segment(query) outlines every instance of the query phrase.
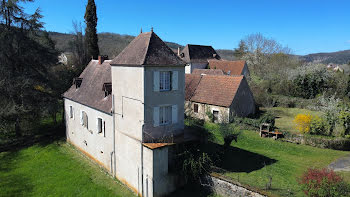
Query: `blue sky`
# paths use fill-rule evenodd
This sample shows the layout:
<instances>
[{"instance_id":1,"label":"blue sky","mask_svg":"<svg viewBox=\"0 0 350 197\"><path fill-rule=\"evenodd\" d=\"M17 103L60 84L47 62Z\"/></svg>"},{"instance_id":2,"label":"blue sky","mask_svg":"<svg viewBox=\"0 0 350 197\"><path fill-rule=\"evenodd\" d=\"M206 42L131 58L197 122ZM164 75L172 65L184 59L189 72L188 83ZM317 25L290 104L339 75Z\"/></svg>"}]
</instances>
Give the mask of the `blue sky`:
<instances>
[{"instance_id":1,"label":"blue sky","mask_svg":"<svg viewBox=\"0 0 350 197\"><path fill-rule=\"evenodd\" d=\"M266 37L273 38L282 44L291 48L294 53L300 55L319 52L329 52L350 49L350 0L344 0L215 0L138 0L128 0L124 1L114 0L95 0L97 6L98 20L98 32L110 32L123 34L136 35L140 32L141 26L144 31L149 31L151 27L163 40L175 42L183 45L188 44L196 44L211 45L217 49L232 49L237 47L239 40L250 34L260 32ZM72 31L72 21L83 21L87 0L36 0L35 2L25 4L26 11L32 13L38 6L42 11L46 30L68 33Z\"/></svg>"}]
</instances>

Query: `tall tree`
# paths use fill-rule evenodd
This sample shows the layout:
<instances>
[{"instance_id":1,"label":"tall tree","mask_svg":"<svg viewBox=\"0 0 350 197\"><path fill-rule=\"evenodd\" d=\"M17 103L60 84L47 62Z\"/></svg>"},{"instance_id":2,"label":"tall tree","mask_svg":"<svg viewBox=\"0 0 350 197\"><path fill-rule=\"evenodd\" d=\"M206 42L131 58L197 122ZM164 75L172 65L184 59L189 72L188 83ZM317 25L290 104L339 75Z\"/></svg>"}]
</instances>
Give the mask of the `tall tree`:
<instances>
[{"instance_id":1,"label":"tall tree","mask_svg":"<svg viewBox=\"0 0 350 197\"><path fill-rule=\"evenodd\" d=\"M244 41L242 39L239 44L238 49L237 47L234 51L234 54L235 58L241 60L239 59L243 59L243 57L247 52L247 47Z\"/></svg>"},{"instance_id":2,"label":"tall tree","mask_svg":"<svg viewBox=\"0 0 350 197\"><path fill-rule=\"evenodd\" d=\"M85 34L85 40L87 48L87 53L88 57L92 57L97 60L99 53L98 40L97 31L96 26L97 28L97 20L96 6L94 0L88 0L88 5L87 3L85 15L84 17L86 25Z\"/></svg>"},{"instance_id":3,"label":"tall tree","mask_svg":"<svg viewBox=\"0 0 350 197\"><path fill-rule=\"evenodd\" d=\"M50 86L50 77L49 68L57 63L57 52L54 48L54 44L47 34L41 31L42 27L40 10L38 8L35 13L31 15L25 13L19 3L31 2L34 0L2 0L0 3L0 90L0 129L10 128L14 128L19 136L23 122L30 123L35 123L40 115L46 111L48 106L57 100L52 94L53 90ZM8 122L9 128L3 125Z\"/></svg>"}]
</instances>

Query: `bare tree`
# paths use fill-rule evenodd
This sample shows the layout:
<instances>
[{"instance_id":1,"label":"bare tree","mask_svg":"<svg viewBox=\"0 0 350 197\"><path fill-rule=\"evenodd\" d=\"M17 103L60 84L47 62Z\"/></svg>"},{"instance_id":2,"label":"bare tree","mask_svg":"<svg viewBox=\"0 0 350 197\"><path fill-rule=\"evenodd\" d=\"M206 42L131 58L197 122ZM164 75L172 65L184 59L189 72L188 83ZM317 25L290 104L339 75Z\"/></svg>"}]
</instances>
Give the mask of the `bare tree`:
<instances>
[{"instance_id":1,"label":"bare tree","mask_svg":"<svg viewBox=\"0 0 350 197\"><path fill-rule=\"evenodd\" d=\"M82 24L75 21L72 22L73 27L73 31L72 33L74 36L73 40L69 42L69 44L71 48L73 54L72 55L72 64L77 70L82 71L85 67L89 60L88 56L87 58L87 53L85 44L84 39L83 30Z\"/></svg>"}]
</instances>

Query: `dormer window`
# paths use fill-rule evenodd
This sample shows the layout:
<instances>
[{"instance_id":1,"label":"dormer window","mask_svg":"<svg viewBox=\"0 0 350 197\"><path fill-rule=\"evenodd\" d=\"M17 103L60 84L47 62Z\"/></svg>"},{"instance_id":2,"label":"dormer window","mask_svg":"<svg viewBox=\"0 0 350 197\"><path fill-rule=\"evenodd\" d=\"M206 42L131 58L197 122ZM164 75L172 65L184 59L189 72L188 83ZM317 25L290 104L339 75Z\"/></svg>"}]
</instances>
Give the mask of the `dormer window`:
<instances>
[{"instance_id":1,"label":"dormer window","mask_svg":"<svg viewBox=\"0 0 350 197\"><path fill-rule=\"evenodd\" d=\"M103 89L101 90L103 90L105 94L105 98L106 97L112 93L112 83L104 83L103 85Z\"/></svg>"},{"instance_id":2,"label":"dormer window","mask_svg":"<svg viewBox=\"0 0 350 197\"><path fill-rule=\"evenodd\" d=\"M160 73L160 91L170 91L171 89L171 72L169 71L163 71L161 72Z\"/></svg>"},{"instance_id":3,"label":"dormer window","mask_svg":"<svg viewBox=\"0 0 350 197\"><path fill-rule=\"evenodd\" d=\"M79 88L81 86L83 78L74 78L73 80L73 84L77 87L75 88Z\"/></svg>"}]
</instances>

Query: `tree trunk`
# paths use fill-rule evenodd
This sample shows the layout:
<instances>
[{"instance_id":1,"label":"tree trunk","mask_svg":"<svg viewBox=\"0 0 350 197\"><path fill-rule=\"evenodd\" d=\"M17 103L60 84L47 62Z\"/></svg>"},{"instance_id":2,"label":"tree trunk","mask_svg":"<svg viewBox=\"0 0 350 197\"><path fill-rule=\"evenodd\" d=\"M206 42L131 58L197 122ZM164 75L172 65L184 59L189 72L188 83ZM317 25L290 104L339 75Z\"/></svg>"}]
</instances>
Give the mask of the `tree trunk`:
<instances>
[{"instance_id":1,"label":"tree trunk","mask_svg":"<svg viewBox=\"0 0 350 197\"><path fill-rule=\"evenodd\" d=\"M20 121L19 117L16 117L15 127L15 131L17 136L21 136L21 134Z\"/></svg>"}]
</instances>

